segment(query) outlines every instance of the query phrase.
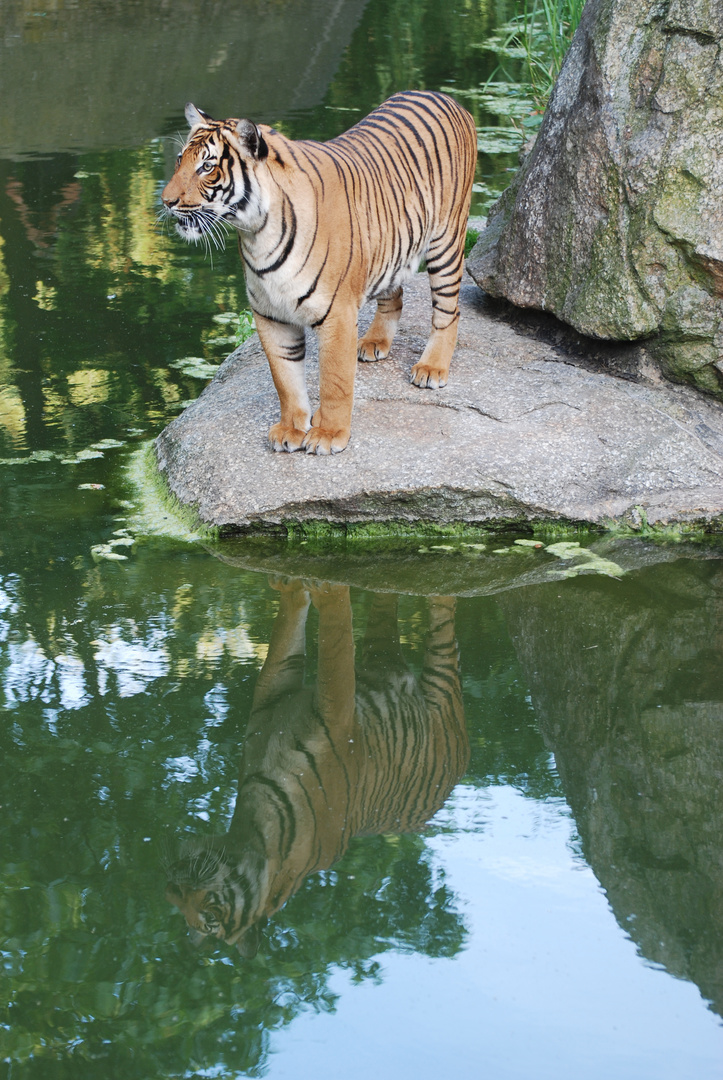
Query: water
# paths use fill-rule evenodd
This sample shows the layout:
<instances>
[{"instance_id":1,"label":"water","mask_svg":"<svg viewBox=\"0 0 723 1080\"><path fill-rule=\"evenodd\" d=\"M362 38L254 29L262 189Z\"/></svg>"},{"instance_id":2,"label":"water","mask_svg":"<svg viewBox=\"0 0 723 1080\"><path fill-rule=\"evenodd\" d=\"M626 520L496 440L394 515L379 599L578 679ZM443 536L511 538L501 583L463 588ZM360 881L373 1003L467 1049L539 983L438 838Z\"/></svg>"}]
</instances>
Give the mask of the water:
<instances>
[{"instance_id":1,"label":"water","mask_svg":"<svg viewBox=\"0 0 723 1080\"><path fill-rule=\"evenodd\" d=\"M723 1073L722 668L723 559L715 545L581 538L588 557L554 546L518 546L512 536L404 544L188 542L160 512L142 517L132 466L138 451L196 393L233 344L235 315L246 303L234 247L208 261L156 227L158 193L172 162L186 98L218 116L246 112L294 135L329 137L403 86L478 87L494 70L495 58L476 47L512 14L508 3L309 3L67 5L50 9L3 4L0 143L0 599L2 1012L0 1054L7 1077L391 1077L719 1078ZM200 941L187 925L212 918L190 894L201 882L218 894L239 874L262 917ZM478 210L516 161L511 152L480 157ZM494 127L501 118L477 112L479 127Z\"/></svg>"}]
</instances>

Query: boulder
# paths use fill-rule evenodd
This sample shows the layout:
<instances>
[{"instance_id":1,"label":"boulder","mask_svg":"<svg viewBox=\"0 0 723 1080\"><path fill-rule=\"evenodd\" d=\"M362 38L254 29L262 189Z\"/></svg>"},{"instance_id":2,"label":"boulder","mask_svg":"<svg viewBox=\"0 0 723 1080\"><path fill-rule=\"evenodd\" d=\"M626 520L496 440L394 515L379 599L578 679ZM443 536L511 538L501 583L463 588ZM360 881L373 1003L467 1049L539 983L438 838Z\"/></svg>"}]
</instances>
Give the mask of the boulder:
<instances>
[{"instance_id":1,"label":"boulder","mask_svg":"<svg viewBox=\"0 0 723 1080\"><path fill-rule=\"evenodd\" d=\"M271 452L267 443L268 428L278 419L279 407L266 359L256 335L227 359L197 400L162 432L155 444L158 465L174 495L210 525L246 532L285 529L298 523L321 521L343 525L392 521L485 524L572 521L604 526L617 521L632 525L681 523L717 527L723 519L723 409L688 387L651 382L626 354L631 347L600 345L596 354L573 335L562 339L556 319L530 314L525 325L488 301L471 281L462 289L460 333L447 387L439 391L417 388L408 381L411 367L419 359L430 328L431 304L427 274L419 274L406 288L402 323L389 360L358 364L351 443L342 454L326 457ZM315 335L309 335L307 376L312 402L317 401L318 367ZM359 318L362 329L370 322L374 305L368 305ZM611 366L626 377L607 375Z\"/></svg>"},{"instance_id":2,"label":"boulder","mask_svg":"<svg viewBox=\"0 0 723 1080\"><path fill-rule=\"evenodd\" d=\"M513 182L491 210L489 223L472 252L467 267L477 283L488 293L521 306L547 310L588 336L621 340L643 339L667 377L688 383L723 399L723 0L589 0L555 86L537 140Z\"/></svg>"}]
</instances>

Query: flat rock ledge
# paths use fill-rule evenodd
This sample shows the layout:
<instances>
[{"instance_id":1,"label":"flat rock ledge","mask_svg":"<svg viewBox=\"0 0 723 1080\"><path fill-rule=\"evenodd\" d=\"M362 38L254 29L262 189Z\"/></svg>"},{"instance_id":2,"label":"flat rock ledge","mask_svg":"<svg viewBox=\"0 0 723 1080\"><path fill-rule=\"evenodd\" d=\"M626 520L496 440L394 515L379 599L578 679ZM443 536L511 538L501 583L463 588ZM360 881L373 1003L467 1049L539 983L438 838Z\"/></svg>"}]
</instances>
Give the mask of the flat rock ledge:
<instances>
[{"instance_id":1,"label":"flat rock ledge","mask_svg":"<svg viewBox=\"0 0 723 1080\"><path fill-rule=\"evenodd\" d=\"M612 353L601 360L550 327L550 321L523 325L471 283L463 285L460 335L447 387L438 391L415 388L408 375L424 347L432 314L427 275L420 273L406 289L402 323L389 360L358 364L351 443L342 454L326 457L271 452L266 441L267 430L278 417L278 403L265 356L256 336L229 356L199 398L162 432L155 444L159 468L176 498L194 508L204 523L247 533L320 520L333 523L414 522L519 525L544 521L633 526L701 525L714 530L723 524L723 407L689 388L664 382L643 367L621 377L608 372L624 370ZM317 401L318 367L315 336L309 334L307 372L312 402ZM362 328L370 322L374 305L367 305L359 321Z\"/></svg>"}]
</instances>

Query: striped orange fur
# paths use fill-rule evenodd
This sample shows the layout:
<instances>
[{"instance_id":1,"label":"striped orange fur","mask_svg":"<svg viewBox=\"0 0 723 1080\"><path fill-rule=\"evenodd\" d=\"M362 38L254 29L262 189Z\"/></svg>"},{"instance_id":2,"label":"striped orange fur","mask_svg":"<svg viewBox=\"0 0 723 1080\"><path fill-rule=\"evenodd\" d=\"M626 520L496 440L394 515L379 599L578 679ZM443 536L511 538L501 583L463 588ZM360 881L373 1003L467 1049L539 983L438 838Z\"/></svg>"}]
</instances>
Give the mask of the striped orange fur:
<instances>
[{"instance_id":1,"label":"striped orange fur","mask_svg":"<svg viewBox=\"0 0 723 1080\"><path fill-rule=\"evenodd\" d=\"M477 153L476 131L471 116L451 98L436 92L410 91L396 94L344 134L325 143L290 140L270 127L236 119L215 121L190 104L185 111L192 130L162 197L182 236L195 241L216 231L221 221L237 229L251 306L280 401L281 417L268 433L272 449L327 454L344 450L350 435L356 362L386 358L402 313L402 286L426 258L432 296L432 331L424 351L410 376L419 387L444 387L457 337L467 218ZM307 327L318 332L320 352L319 407L312 418L303 363ZM377 299L377 311L368 332L357 342L358 309L369 299Z\"/></svg>"}]
</instances>

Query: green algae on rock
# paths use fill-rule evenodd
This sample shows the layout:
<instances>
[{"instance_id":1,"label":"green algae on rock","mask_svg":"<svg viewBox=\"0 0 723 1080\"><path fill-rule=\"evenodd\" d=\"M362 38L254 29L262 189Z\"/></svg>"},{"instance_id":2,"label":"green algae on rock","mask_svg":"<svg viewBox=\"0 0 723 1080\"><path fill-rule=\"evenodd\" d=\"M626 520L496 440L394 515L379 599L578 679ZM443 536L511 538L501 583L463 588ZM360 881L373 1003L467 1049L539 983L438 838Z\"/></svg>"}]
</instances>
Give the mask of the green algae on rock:
<instances>
[{"instance_id":1,"label":"green algae on rock","mask_svg":"<svg viewBox=\"0 0 723 1080\"><path fill-rule=\"evenodd\" d=\"M187 542L214 539L218 533L217 529L202 522L194 508L180 502L170 490L165 479L157 469L152 442L146 442L132 453L126 466L126 473L136 499L129 505L128 531L135 536L165 536Z\"/></svg>"}]
</instances>

